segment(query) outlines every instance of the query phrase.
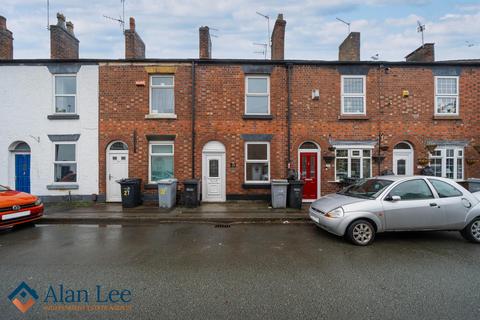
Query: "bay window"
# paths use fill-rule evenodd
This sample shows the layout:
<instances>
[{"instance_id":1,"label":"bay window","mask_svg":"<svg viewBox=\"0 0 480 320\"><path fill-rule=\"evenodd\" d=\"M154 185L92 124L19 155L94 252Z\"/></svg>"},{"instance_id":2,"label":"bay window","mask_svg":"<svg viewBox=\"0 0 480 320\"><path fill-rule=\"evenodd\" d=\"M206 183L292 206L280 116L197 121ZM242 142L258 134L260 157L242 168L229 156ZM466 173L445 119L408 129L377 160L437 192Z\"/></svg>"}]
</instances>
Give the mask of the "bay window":
<instances>
[{"instance_id":1,"label":"bay window","mask_svg":"<svg viewBox=\"0 0 480 320\"><path fill-rule=\"evenodd\" d=\"M157 182L162 179L173 178L174 174L174 146L172 142L150 142L149 149L149 183L153 183Z\"/></svg>"},{"instance_id":2,"label":"bay window","mask_svg":"<svg viewBox=\"0 0 480 320\"><path fill-rule=\"evenodd\" d=\"M430 155L430 165L433 170L435 176L448 178L456 180L463 180L464 173L463 156L464 152L462 147L443 147L435 149Z\"/></svg>"},{"instance_id":3,"label":"bay window","mask_svg":"<svg viewBox=\"0 0 480 320\"><path fill-rule=\"evenodd\" d=\"M270 146L268 142L247 142L245 145L245 183L268 183L270 180L270 159L269 154L270 150Z\"/></svg>"},{"instance_id":4,"label":"bay window","mask_svg":"<svg viewBox=\"0 0 480 320\"><path fill-rule=\"evenodd\" d=\"M367 178L371 177L371 149L336 149L335 168L335 175L337 182L345 178Z\"/></svg>"}]
</instances>

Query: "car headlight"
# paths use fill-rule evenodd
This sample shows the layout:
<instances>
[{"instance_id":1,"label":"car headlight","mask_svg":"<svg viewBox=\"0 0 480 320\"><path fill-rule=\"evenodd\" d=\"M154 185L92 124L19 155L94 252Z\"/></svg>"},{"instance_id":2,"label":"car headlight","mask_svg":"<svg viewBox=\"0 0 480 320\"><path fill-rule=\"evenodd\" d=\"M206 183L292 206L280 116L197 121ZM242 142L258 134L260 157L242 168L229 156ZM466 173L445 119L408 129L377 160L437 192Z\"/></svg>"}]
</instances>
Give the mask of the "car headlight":
<instances>
[{"instance_id":1,"label":"car headlight","mask_svg":"<svg viewBox=\"0 0 480 320\"><path fill-rule=\"evenodd\" d=\"M41 205L42 204L42 200L39 198L35 201L34 205L35 203L35 206Z\"/></svg>"},{"instance_id":2,"label":"car headlight","mask_svg":"<svg viewBox=\"0 0 480 320\"><path fill-rule=\"evenodd\" d=\"M339 218L344 216L344 211L341 206L338 208L334 209L324 215L327 217L334 218Z\"/></svg>"}]
</instances>

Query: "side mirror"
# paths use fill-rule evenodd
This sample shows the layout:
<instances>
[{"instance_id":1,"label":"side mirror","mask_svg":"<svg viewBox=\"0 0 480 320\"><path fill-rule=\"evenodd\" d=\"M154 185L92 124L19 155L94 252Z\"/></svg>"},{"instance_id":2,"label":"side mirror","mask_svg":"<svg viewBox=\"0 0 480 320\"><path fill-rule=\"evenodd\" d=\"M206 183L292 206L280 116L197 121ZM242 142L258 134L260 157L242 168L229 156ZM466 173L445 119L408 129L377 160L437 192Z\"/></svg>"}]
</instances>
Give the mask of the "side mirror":
<instances>
[{"instance_id":1,"label":"side mirror","mask_svg":"<svg viewBox=\"0 0 480 320\"><path fill-rule=\"evenodd\" d=\"M389 196L386 198L385 199L385 200L394 202L402 200L401 199L401 197L397 195L393 195L395 196Z\"/></svg>"}]
</instances>

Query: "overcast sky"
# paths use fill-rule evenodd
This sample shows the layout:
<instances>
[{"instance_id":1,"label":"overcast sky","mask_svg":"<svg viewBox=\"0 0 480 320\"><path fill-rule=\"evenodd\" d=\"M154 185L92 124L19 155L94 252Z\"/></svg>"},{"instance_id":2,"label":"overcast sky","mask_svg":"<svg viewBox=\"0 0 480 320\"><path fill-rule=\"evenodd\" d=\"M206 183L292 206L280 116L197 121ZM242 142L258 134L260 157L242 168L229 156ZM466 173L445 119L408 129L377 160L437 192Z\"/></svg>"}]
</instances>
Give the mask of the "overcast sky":
<instances>
[{"instance_id":1,"label":"overcast sky","mask_svg":"<svg viewBox=\"0 0 480 320\"><path fill-rule=\"evenodd\" d=\"M435 42L437 60L480 58L480 5L479 1L419 0L232 0L227 1L191 0L126 0L126 21L131 15L136 18L137 31L146 43L146 54L148 58L198 58L198 28L204 24L219 30L211 32L219 37L213 38L213 58L263 58L255 52L261 50L252 43L266 41L268 27L265 20L254 12L259 11L271 17L272 29L277 13L283 13L286 21L286 59L303 59L336 60L338 55L338 46L347 35L347 27L334 18L338 17L351 22L351 31L361 31L361 60L371 60L371 56L378 54L381 60L404 60L405 55L421 45L421 37L416 30L417 19L426 25L425 42ZM121 28L118 23L105 19L103 14L119 18L122 14L121 0L50 0L50 24L56 23L56 12L61 12L74 23L76 36L80 41L80 58L124 58L124 42ZM47 29L47 19L46 0L1 0L0 15L7 17L7 25L14 35L14 58L49 58L49 33Z\"/></svg>"}]
</instances>

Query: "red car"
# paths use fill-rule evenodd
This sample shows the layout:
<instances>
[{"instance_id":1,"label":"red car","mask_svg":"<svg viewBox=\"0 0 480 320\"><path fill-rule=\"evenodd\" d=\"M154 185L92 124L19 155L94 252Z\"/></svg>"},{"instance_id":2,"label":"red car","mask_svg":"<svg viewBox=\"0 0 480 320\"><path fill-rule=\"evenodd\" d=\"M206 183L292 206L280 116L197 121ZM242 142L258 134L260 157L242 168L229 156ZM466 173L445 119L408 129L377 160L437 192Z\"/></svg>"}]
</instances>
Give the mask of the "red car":
<instances>
[{"instance_id":1,"label":"red car","mask_svg":"<svg viewBox=\"0 0 480 320\"><path fill-rule=\"evenodd\" d=\"M42 217L44 209L42 201L37 197L30 194L12 190L4 186L0 185L0 228L9 227L24 223L29 223Z\"/></svg>"}]
</instances>

